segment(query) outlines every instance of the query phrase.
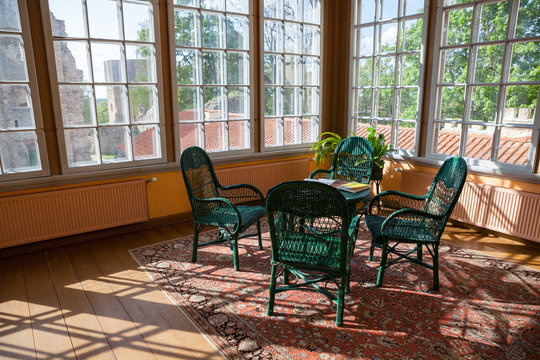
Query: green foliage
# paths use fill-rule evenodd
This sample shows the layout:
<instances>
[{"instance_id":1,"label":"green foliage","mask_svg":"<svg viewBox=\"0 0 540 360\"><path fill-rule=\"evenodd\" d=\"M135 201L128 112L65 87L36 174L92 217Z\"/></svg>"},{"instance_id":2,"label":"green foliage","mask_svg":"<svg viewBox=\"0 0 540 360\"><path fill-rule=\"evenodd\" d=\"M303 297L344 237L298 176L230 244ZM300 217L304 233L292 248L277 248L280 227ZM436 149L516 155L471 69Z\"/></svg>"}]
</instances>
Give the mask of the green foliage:
<instances>
[{"instance_id":1,"label":"green foliage","mask_svg":"<svg viewBox=\"0 0 540 360\"><path fill-rule=\"evenodd\" d=\"M314 155L317 166L322 162L328 158L332 154L333 154L338 145L342 140L342 138L339 134L331 132L324 132L319 135L316 142L311 146L311 150L315 151Z\"/></svg>"},{"instance_id":2,"label":"green foliage","mask_svg":"<svg viewBox=\"0 0 540 360\"><path fill-rule=\"evenodd\" d=\"M104 100L97 103L97 109L98 123L101 124L108 123L109 121L109 117L108 104L106 100Z\"/></svg>"},{"instance_id":3,"label":"green foliage","mask_svg":"<svg viewBox=\"0 0 540 360\"><path fill-rule=\"evenodd\" d=\"M388 153L394 151L393 144L387 143L384 134L379 132L378 136L374 127L368 127L367 130L368 135L367 137L368 141L372 144L374 151L374 156L373 156L375 164L382 168L384 166L384 162L381 158Z\"/></svg>"}]
</instances>

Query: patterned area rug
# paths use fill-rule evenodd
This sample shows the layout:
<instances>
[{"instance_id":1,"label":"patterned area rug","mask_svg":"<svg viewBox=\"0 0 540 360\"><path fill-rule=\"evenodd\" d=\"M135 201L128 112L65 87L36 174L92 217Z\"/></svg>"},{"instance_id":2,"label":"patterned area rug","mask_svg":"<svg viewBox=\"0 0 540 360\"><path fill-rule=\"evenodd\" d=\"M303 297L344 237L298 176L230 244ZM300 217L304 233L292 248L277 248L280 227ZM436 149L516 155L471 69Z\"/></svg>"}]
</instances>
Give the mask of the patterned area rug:
<instances>
[{"instance_id":1,"label":"patterned area rug","mask_svg":"<svg viewBox=\"0 0 540 360\"><path fill-rule=\"evenodd\" d=\"M325 297L315 292L293 291L277 294L273 317L266 316L271 252L268 232L264 237L264 250L259 252L255 238L240 240L240 272L234 272L231 251L224 243L199 249L197 264L190 262L192 236L131 250L132 255L148 274L193 321L226 357L233 359L540 359L540 273L525 267L507 263L479 253L444 244L440 248L441 291L430 293L433 273L416 265L405 263L386 270L384 288L374 288L380 252L376 252L375 261L367 262L370 235L366 229L360 229L352 268L351 291L347 296L342 329L335 326L336 307ZM201 234L201 241L215 236L215 231Z\"/></svg>"}]
</instances>

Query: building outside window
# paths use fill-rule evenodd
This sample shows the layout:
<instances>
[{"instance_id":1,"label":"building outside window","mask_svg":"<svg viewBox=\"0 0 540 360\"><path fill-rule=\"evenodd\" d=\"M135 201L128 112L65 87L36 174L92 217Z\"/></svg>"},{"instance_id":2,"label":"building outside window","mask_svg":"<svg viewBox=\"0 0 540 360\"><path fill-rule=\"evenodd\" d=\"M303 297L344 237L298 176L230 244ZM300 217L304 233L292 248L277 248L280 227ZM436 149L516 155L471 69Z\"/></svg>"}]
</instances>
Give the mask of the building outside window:
<instances>
[{"instance_id":1,"label":"building outside window","mask_svg":"<svg viewBox=\"0 0 540 360\"><path fill-rule=\"evenodd\" d=\"M418 149L420 112L423 89L424 57L427 26L427 14L425 0L353 0L352 4L351 55L351 65L350 118L350 129L359 136L367 136L367 127L374 126L402 153L416 156Z\"/></svg>"},{"instance_id":2,"label":"building outside window","mask_svg":"<svg viewBox=\"0 0 540 360\"><path fill-rule=\"evenodd\" d=\"M441 0L437 20L438 25L434 64L434 77L436 84L431 95L430 127L427 157L442 158L452 155L466 156L470 164L491 168L500 168L531 172L538 141L538 130L540 126L540 118L537 113L540 81L540 4L538 0L474 1Z\"/></svg>"},{"instance_id":3,"label":"building outside window","mask_svg":"<svg viewBox=\"0 0 540 360\"><path fill-rule=\"evenodd\" d=\"M0 0L0 179L5 180L9 179L33 177L47 174L46 165L46 153L44 143L44 137L40 115L40 105L37 90L36 76L34 67L25 2L19 2L15 0Z\"/></svg>"},{"instance_id":4,"label":"building outside window","mask_svg":"<svg viewBox=\"0 0 540 360\"><path fill-rule=\"evenodd\" d=\"M178 129L181 151L190 146L199 146L210 152L223 152L231 150L249 150L253 148L252 127L252 119L251 72L251 40L250 2L246 0L175 0L173 10L175 79L176 84Z\"/></svg>"},{"instance_id":5,"label":"building outside window","mask_svg":"<svg viewBox=\"0 0 540 360\"><path fill-rule=\"evenodd\" d=\"M282 147L301 147L316 140L320 130L321 46L321 0L263 0L262 42L263 56L262 110L263 114L264 149L274 149Z\"/></svg>"},{"instance_id":6,"label":"building outside window","mask_svg":"<svg viewBox=\"0 0 540 360\"><path fill-rule=\"evenodd\" d=\"M162 108L159 98L160 89L156 61L155 19L157 10L151 1L133 0L77 0L71 1L45 0L41 3L48 11L50 22L44 19L52 35L52 44L48 49L50 58L55 59L51 70L59 101L55 102L55 113L59 115L59 142L63 148L60 152L64 171L93 167L103 168L132 166L138 164L162 162Z\"/></svg>"}]
</instances>

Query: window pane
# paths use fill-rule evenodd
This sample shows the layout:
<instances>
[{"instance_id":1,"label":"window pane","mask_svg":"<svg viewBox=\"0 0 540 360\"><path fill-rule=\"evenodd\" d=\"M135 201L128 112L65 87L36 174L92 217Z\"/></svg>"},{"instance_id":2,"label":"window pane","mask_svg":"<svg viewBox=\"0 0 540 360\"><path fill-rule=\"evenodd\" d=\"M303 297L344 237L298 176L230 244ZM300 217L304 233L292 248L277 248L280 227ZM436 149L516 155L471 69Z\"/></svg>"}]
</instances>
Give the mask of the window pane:
<instances>
[{"instance_id":1,"label":"window pane","mask_svg":"<svg viewBox=\"0 0 540 360\"><path fill-rule=\"evenodd\" d=\"M283 26L280 22L264 20L264 52L283 52Z\"/></svg>"},{"instance_id":2,"label":"window pane","mask_svg":"<svg viewBox=\"0 0 540 360\"><path fill-rule=\"evenodd\" d=\"M132 156L131 157L132 151L131 140L128 126L122 126L120 127L101 127L99 130L99 134L101 150L101 159L103 163L111 163L120 162L128 160L131 160Z\"/></svg>"},{"instance_id":3,"label":"window pane","mask_svg":"<svg viewBox=\"0 0 540 360\"><path fill-rule=\"evenodd\" d=\"M404 9L404 14L405 16L417 14L425 12L424 11L424 0L402 0L402 6Z\"/></svg>"},{"instance_id":4,"label":"window pane","mask_svg":"<svg viewBox=\"0 0 540 360\"><path fill-rule=\"evenodd\" d=\"M403 51L421 50L422 48L423 18L418 18L420 19L411 20L403 22L403 30L401 42L401 47Z\"/></svg>"},{"instance_id":5,"label":"window pane","mask_svg":"<svg viewBox=\"0 0 540 360\"><path fill-rule=\"evenodd\" d=\"M378 19L381 20L396 18L398 14L398 8L399 0L378 0L379 4L379 15Z\"/></svg>"},{"instance_id":6,"label":"window pane","mask_svg":"<svg viewBox=\"0 0 540 360\"><path fill-rule=\"evenodd\" d=\"M353 116L360 116L367 117L372 116L372 89L358 89L354 98L356 101L356 105L354 109Z\"/></svg>"},{"instance_id":7,"label":"window pane","mask_svg":"<svg viewBox=\"0 0 540 360\"><path fill-rule=\"evenodd\" d=\"M139 126L134 126L132 129L133 153L136 160L148 159L153 158L157 158L161 157L161 153L159 140L160 138L159 131L159 127L156 125L141 125Z\"/></svg>"},{"instance_id":8,"label":"window pane","mask_svg":"<svg viewBox=\"0 0 540 360\"><path fill-rule=\"evenodd\" d=\"M180 5L191 6L196 6L196 5L198 2L198 0L174 0L174 4Z\"/></svg>"},{"instance_id":9,"label":"window pane","mask_svg":"<svg viewBox=\"0 0 540 360\"><path fill-rule=\"evenodd\" d=\"M418 89L402 89L400 92L400 111L399 118L404 119L416 119L417 117Z\"/></svg>"},{"instance_id":10,"label":"window pane","mask_svg":"<svg viewBox=\"0 0 540 360\"><path fill-rule=\"evenodd\" d=\"M397 22L393 22L391 23L387 23L380 26L380 39L379 43L380 47L378 53L388 53L395 52L396 50L398 28L397 26Z\"/></svg>"},{"instance_id":11,"label":"window pane","mask_svg":"<svg viewBox=\"0 0 540 360\"><path fill-rule=\"evenodd\" d=\"M319 88L303 88L303 113L307 115L314 115L319 114Z\"/></svg>"},{"instance_id":12,"label":"window pane","mask_svg":"<svg viewBox=\"0 0 540 360\"><path fill-rule=\"evenodd\" d=\"M304 0L283 0L283 5L284 19L288 20L301 21L302 21L301 5L303 1Z\"/></svg>"},{"instance_id":13,"label":"window pane","mask_svg":"<svg viewBox=\"0 0 540 360\"><path fill-rule=\"evenodd\" d=\"M494 132L495 128L493 126L477 125L469 125L468 127L466 143L465 150L465 156L467 157L485 160L491 160L491 154L493 142Z\"/></svg>"},{"instance_id":14,"label":"window pane","mask_svg":"<svg viewBox=\"0 0 540 360\"><path fill-rule=\"evenodd\" d=\"M223 48L224 46L225 25L224 24L225 19L222 14L202 13L202 43L203 47L218 48Z\"/></svg>"},{"instance_id":15,"label":"window pane","mask_svg":"<svg viewBox=\"0 0 540 360\"><path fill-rule=\"evenodd\" d=\"M356 123L355 128L356 132L355 130L356 135L362 137L366 137L367 139L367 128L371 126L371 122L368 120L359 119Z\"/></svg>"},{"instance_id":16,"label":"window pane","mask_svg":"<svg viewBox=\"0 0 540 360\"><path fill-rule=\"evenodd\" d=\"M372 58L366 59L358 59L354 62L356 62L356 78L354 82L356 86L372 86Z\"/></svg>"},{"instance_id":17,"label":"window pane","mask_svg":"<svg viewBox=\"0 0 540 360\"><path fill-rule=\"evenodd\" d=\"M304 25L303 32L304 30L304 53L310 55L320 55L320 27L314 26Z\"/></svg>"},{"instance_id":18,"label":"window pane","mask_svg":"<svg viewBox=\"0 0 540 360\"><path fill-rule=\"evenodd\" d=\"M177 83L180 84L200 84L199 76L198 68L200 67L199 62L199 50L180 49L176 49L176 61Z\"/></svg>"},{"instance_id":19,"label":"window pane","mask_svg":"<svg viewBox=\"0 0 540 360\"><path fill-rule=\"evenodd\" d=\"M52 32L53 36L64 37L75 37L84 38L88 36L85 24L86 22L83 9L82 0L73 0L69 1L61 0L49 0L50 17L52 28ZM15 2L18 0L10 0Z\"/></svg>"},{"instance_id":20,"label":"window pane","mask_svg":"<svg viewBox=\"0 0 540 360\"><path fill-rule=\"evenodd\" d=\"M227 16L227 48L232 49L238 49L245 50L249 49L249 23L247 17Z\"/></svg>"},{"instance_id":21,"label":"window pane","mask_svg":"<svg viewBox=\"0 0 540 360\"><path fill-rule=\"evenodd\" d=\"M249 11L249 0L225 0L226 10L229 12L248 13Z\"/></svg>"},{"instance_id":22,"label":"window pane","mask_svg":"<svg viewBox=\"0 0 540 360\"><path fill-rule=\"evenodd\" d=\"M224 151L228 150L228 142L226 138L227 131L225 122L209 122L204 124L205 144L205 148L207 152L217 152Z\"/></svg>"},{"instance_id":23,"label":"window pane","mask_svg":"<svg viewBox=\"0 0 540 360\"><path fill-rule=\"evenodd\" d=\"M229 138L229 148L232 150L248 149L250 147L249 140L250 136L249 132L250 130L248 121L231 121L228 126Z\"/></svg>"},{"instance_id":24,"label":"window pane","mask_svg":"<svg viewBox=\"0 0 540 360\"><path fill-rule=\"evenodd\" d=\"M300 87L284 87L283 102L283 115L299 115L301 112L302 95Z\"/></svg>"},{"instance_id":25,"label":"window pane","mask_svg":"<svg viewBox=\"0 0 540 360\"><path fill-rule=\"evenodd\" d=\"M296 117L285 117L283 120L283 141L284 145L288 145L297 144L302 142L301 137L301 119Z\"/></svg>"},{"instance_id":26,"label":"window pane","mask_svg":"<svg viewBox=\"0 0 540 360\"><path fill-rule=\"evenodd\" d=\"M420 66L421 66L420 61L420 54L416 54L414 55L406 55L402 56L401 61L401 72L400 77L401 85L406 86L419 86Z\"/></svg>"},{"instance_id":27,"label":"window pane","mask_svg":"<svg viewBox=\"0 0 540 360\"><path fill-rule=\"evenodd\" d=\"M538 20L539 15L540 5L538 0L521 0L518 15L516 30L516 38L535 37L540 36L540 23Z\"/></svg>"},{"instance_id":28,"label":"window pane","mask_svg":"<svg viewBox=\"0 0 540 360\"><path fill-rule=\"evenodd\" d=\"M118 82L126 82L126 80L123 45L114 43L99 43L95 42L91 44L92 54L92 59L94 78L94 82L105 82L109 83Z\"/></svg>"},{"instance_id":29,"label":"window pane","mask_svg":"<svg viewBox=\"0 0 540 360\"><path fill-rule=\"evenodd\" d=\"M278 146L281 145L282 133L282 119L276 118L265 118L264 123L265 129L265 133L264 131L265 137L264 142L266 147Z\"/></svg>"},{"instance_id":30,"label":"window pane","mask_svg":"<svg viewBox=\"0 0 540 360\"><path fill-rule=\"evenodd\" d=\"M200 0L201 6L201 8L216 10L225 10L224 5L224 0Z\"/></svg>"},{"instance_id":31,"label":"window pane","mask_svg":"<svg viewBox=\"0 0 540 360\"><path fill-rule=\"evenodd\" d=\"M92 86L68 85L60 85L59 90L62 114L63 123L65 127L82 126L94 126L96 123L96 117L94 105L94 94Z\"/></svg>"},{"instance_id":32,"label":"window pane","mask_svg":"<svg viewBox=\"0 0 540 360\"><path fill-rule=\"evenodd\" d=\"M320 24L320 17L321 5L320 0L304 0L304 16L303 21L309 23Z\"/></svg>"},{"instance_id":33,"label":"window pane","mask_svg":"<svg viewBox=\"0 0 540 360\"><path fill-rule=\"evenodd\" d=\"M401 149L413 151L415 148L416 126L416 122L409 122L399 121L397 129L397 148Z\"/></svg>"},{"instance_id":34,"label":"window pane","mask_svg":"<svg viewBox=\"0 0 540 360\"><path fill-rule=\"evenodd\" d=\"M457 120L461 120L463 117L463 108L464 102L465 88L461 86L457 87L443 87L440 89L441 95L440 94L439 115L440 113L439 119Z\"/></svg>"},{"instance_id":35,"label":"window pane","mask_svg":"<svg viewBox=\"0 0 540 360\"><path fill-rule=\"evenodd\" d=\"M392 118L393 116L394 93L394 89L378 89L378 97L377 108L378 112L376 116L386 118Z\"/></svg>"},{"instance_id":36,"label":"window pane","mask_svg":"<svg viewBox=\"0 0 540 360\"><path fill-rule=\"evenodd\" d=\"M380 86L393 86L395 77L395 59L394 55L389 57L380 57L378 62L379 64L378 82Z\"/></svg>"},{"instance_id":37,"label":"window pane","mask_svg":"<svg viewBox=\"0 0 540 360\"><path fill-rule=\"evenodd\" d=\"M124 85L112 85L110 86L95 86L97 110L97 116L98 124L121 124L129 122L129 116L128 103L127 90Z\"/></svg>"},{"instance_id":38,"label":"window pane","mask_svg":"<svg viewBox=\"0 0 540 360\"><path fill-rule=\"evenodd\" d=\"M493 45L489 46L481 46L477 47L476 63L474 81L478 83L494 83L500 81L504 54L504 45Z\"/></svg>"},{"instance_id":39,"label":"window pane","mask_svg":"<svg viewBox=\"0 0 540 360\"><path fill-rule=\"evenodd\" d=\"M284 83L287 85L302 85L302 68L301 57L299 56L285 55L284 60L285 58L285 69L284 73L285 81Z\"/></svg>"},{"instance_id":40,"label":"window pane","mask_svg":"<svg viewBox=\"0 0 540 360\"><path fill-rule=\"evenodd\" d=\"M282 0L264 0L264 7L263 5L264 12L264 16L270 18L282 18Z\"/></svg>"},{"instance_id":41,"label":"window pane","mask_svg":"<svg viewBox=\"0 0 540 360\"><path fill-rule=\"evenodd\" d=\"M302 36L301 28L300 24L287 23L285 24L284 41L284 52L289 53L302 53Z\"/></svg>"},{"instance_id":42,"label":"window pane","mask_svg":"<svg viewBox=\"0 0 540 360\"><path fill-rule=\"evenodd\" d=\"M38 171L42 169L41 167L39 150L37 137L35 131L9 131L11 132L0 133L0 156L3 173L12 173L34 171Z\"/></svg>"},{"instance_id":43,"label":"window pane","mask_svg":"<svg viewBox=\"0 0 540 360\"><path fill-rule=\"evenodd\" d=\"M495 122L498 100L499 90L499 86L477 86L471 88L472 94L471 107L469 116L471 121Z\"/></svg>"},{"instance_id":44,"label":"window pane","mask_svg":"<svg viewBox=\"0 0 540 360\"><path fill-rule=\"evenodd\" d=\"M522 82L529 81L540 81L540 70L539 66L540 52L540 41L533 42L515 43L513 48L510 75L510 81Z\"/></svg>"},{"instance_id":45,"label":"window pane","mask_svg":"<svg viewBox=\"0 0 540 360\"><path fill-rule=\"evenodd\" d=\"M178 87L178 109L179 113L178 116L180 121L187 120L202 120L201 115L201 101L200 88L196 87Z\"/></svg>"},{"instance_id":46,"label":"window pane","mask_svg":"<svg viewBox=\"0 0 540 360\"><path fill-rule=\"evenodd\" d=\"M202 124L186 124L181 123L179 126L179 134L181 151L182 151L191 146L195 146L204 147L203 140L203 135Z\"/></svg>"},{"instance_id":47,"label":"window pane","mask_svg":"<svg viewBox=\"0 0 540 360\"><path fill-rule=\"evenodd\" d=\"M126 45L127 67L127 74L128 82L136 83L157 82L155 51L153 45Z\"/></svg>"},{"instance_id":48,"label":"window pane","mask_svg":"<svg viewBox=\"0 0 540 360\"><path fill-rule=\"evenodd\" d=\"M92 81L89 65L89 49L86 41L56 41L54 44L57 74L59 82L88 82Z\"/></svg>"},{"instance_id":49,"label":"window pane","mask_svg":"<svg viewBox=\"0 0 540 360\"><path fill-rule=\"evenodd\" d=\"M539 91L540 85L525 85L521 86L506 86L506 98L503 119L504 123L533 124L537 103L537 99Z\"/></svg>"},{"instance_id":50,"label":"window pane","mask_svg":"<svg viewBox=\"0 0 540 360\"><path fill-rule=\"evenodd\" d=\"M146 123L159 123L158 110L157 87L152 85L148 86L132 85L128 87L131 116L131 123L139 123L141 122Z\"/></svg>"},{"instance_id":51,"label":"window pane","mask_svg":"<svg viewBox=\"0 0 540 360\"><path fill-rule=\"evenodd\" d=\"M14 35L0 34L0 81L28 81L24 46L22 36Z\"/></svg>"},{"instance_id":52,"label":"window pane","mask_svg":"<svg viewBox=\"0 0 540 360\"><path fill-rule=\"evenodd\" d=\"M311 117L304 117L302 120L302 142L307 143L316 141L316 139L319 133L319 124L318 117L313 116Z\"/></svg>"},{"instance_id":53,"label":"window pane","mask_svg":"<svg viewBox=\"0 0 540 360\"><path fill-rule=\"evenodd\" d=\"M496 3L486 4L481 6L481 13L479 21L479 27L478 42L504 40L506 36L510 1L504 1Z\"/></svg>"},{"instance_id":54,"label":"window pane","mask_svg":"<svg viewBox=\"0 0 540 360\"><path fill-rule=\"evenodd\" d=\"M199 31L197 30L199 27L199 15L195 11L181 10L175 9L174 14L175 37L175 41L177 46L199 46Z\"/></svg>"},{"instance_id":55,"label":"window pane","mask_svg":"<svg viewBox=\"0 0 540 360\"><path fill-rule=\"evenodd\" d=\"M497 161L505 163L521 165L526 165L529 158L529 154L531 143L532 133L532 129L523 129L502 127L499 141Z\"/></svg>"},{"instance_id":56,"label":"window pane","mask_svg":"<svg viewBox=\"0 0 540 360\"><path fill-rule=\"evenodd\" d=\"M462 48L458 49L445 50L441 52L442 66L441 73L443 74L443 78L442 82L452 84L465 83L467 78L467 73L469 50L468 48Z\"/></svg>"},{"instance_id":57,"label":"window pane","mask_svg":"<svg viewBox=\"0 0 540 360\"><path fill-rule=\"evenodd\" d=\"M273 87L265 87L265 109L264 114L267 116L273 116L280 115L281 99L281 88Z\"/></svg>"},{"instance_id":58,"label":"window pane","mask_svg":"<svg viewBox=\"0 0 540 360\"><path fill-rule=\"evenodd\" d=\"M153 17L151 4L137 3L133 3L123 2L123 14L125 38L126 40L141 41L154 41L154 34Z\"/></svg>"},{"instance_id":59,"label":"window pane","mask_svg":"<svg viewBox=\"0 0 540 360\"><path fill-rule=\"evenodd\" d=\"M204 107L204 119L207 121L218 120L222 120L226 119L225 106L227 99L225 89L225 87L205 87L203 91Z\"/></svg>"},{"instance_id":60,"label":"window pane","mask_svg":"<svg viewBox=\"0 0 540 360\"><path fill-rule=\"evenodd\" d=\"M319 58L315 57L310 57L306 56L304 59L304 85L319 85L320 67L320 63Z\"/></svg>"},{"instance_id":61,"label":"window pane","mask_svg":"<svg viewBox=\"0 0 540 360\"><path fill-rule=\"evenodd\" d=\"M443 35L446 40L446 44L449 45L465 44L470 42L470 38L472 21L473 12L472 8L466 8L450 11L446 14L449 18L449 23L448 28L444 31Z\"/></svg>"},{"instance_id":62,"label":"window pane","mask_svg":"<svg viewBox=\"0 0 540 360\"><path fill-rule=\"evenodd\" d=\"M283 70L283 55L268 55L264 54L264 80L265 84L283 84L283 76L282 78Z\"/></svg>"},{"instance_id":63,"label":"window pane","mask_svg":"<svg viewBox=\"0 0 540 360\"><path fill-rule=\"evenodd\" d=\"M121 5L119 0L93 0L87 2L88 18L89 23L90 35L93 38L106 39L116 39L120 40L123 39L122 28L122 21L120 9Z\"/></svg>"},{"instance_id":64,"label":"window pane","mask_svg":"<svg viewBox=\"0 0 540 360\"><path fill-rule=\"evenodd\" d=\"M10 130L35 129L35 124L32 103L29 86L25 84L4 85L0 84L0 129Z\"/></svg>"},{"instance_id":65,"label":"window pane","mask_svg":"<svg viewBox=\"0 0 540 360\"><path fill-rule=\"evenodd\" d=\"M216 84L216 85L225 83L224 74L223 70L224 70L225 53L221 51L203 51L202 55L203 67L203 84Z\"/></svg>"},{"instance_id":66,"label":"window pane","mask_svg":"<svg viewBox=\"0 0 540 360\"><path fill-rule=\"evenodd\" d=\"M374 48L375 44L374 39L374 27L365 27L358 29L356 49L360 49L359 50L358 56L369 56L373 55Z\"/></svg>"},{"instance_id":67,"label":"window pane","mask_svg":"<svg viewBox=\"0 0 540 360\"><path fill-rule=\"evenodd\" d=\"M242 85L249 85L249 64L248 57L247 53L238 53L229 52L227 55L227 80L229 84Z\"/></svg>"},{"instance_id":68,"label":"window pane","mask_svg":"<svg viewBox=\"0 0 540 360\"><path fill-rule=\"evenodd\" d=\"M249 119L249 91L247 87L229 87L228 92L228 105L229 119Z\"/></svg>"},{"instance_id":69,"label":"window pane","mask_svg":"<svg viewBox=\"0 0 540 360\"><path fill-rule=\"evenodd\" d=\"M66 153L69 167L95 165L100 164L99 155L96 151L98 148L97 133L95 128L91 128L89 129L66 129L64 132L64 136L66 144Z\"/></svg>"},{"instance_id":70,"label":"window pane","mask_svg":"<svg viewBox=\"0 0 540 360\"><path fill-rule=\"evenodd\" d=\"M459 155L459 151L461 139L461 125L458 125L450 123L440 123L436 122L434 125L433 138L432 144L433 144L432 152L442 154L453 156Z\"/></svg>"}]
</instances>

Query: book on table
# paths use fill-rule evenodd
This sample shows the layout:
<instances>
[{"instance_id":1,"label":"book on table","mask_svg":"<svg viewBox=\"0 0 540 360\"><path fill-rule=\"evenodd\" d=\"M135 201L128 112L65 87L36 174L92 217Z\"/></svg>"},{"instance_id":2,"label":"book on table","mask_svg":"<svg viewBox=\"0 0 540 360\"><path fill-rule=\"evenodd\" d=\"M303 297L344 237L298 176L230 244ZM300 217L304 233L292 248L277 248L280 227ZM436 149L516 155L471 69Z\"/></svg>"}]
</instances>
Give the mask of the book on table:
<instances>
[{"instance_id":1,"label":"book on table","mask_svg":"<svg viewBox=\"0 0 540 360\"><path fill-rule=\"evenodd\" d=\"M304 181L310 181L322 183L329 185L337 189L355 193L363 191L370 187L370 185L357 182L353 181L342 180L322 179L324 178L318 179L310 179L308 178Z\"/></svg>"}]
</instances>

